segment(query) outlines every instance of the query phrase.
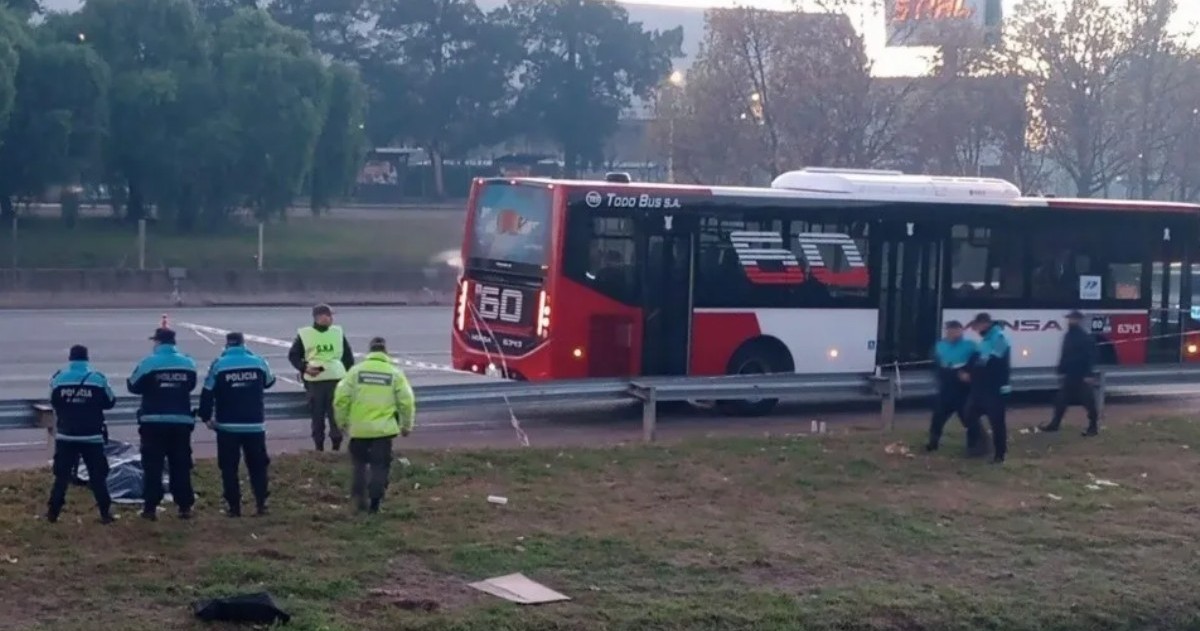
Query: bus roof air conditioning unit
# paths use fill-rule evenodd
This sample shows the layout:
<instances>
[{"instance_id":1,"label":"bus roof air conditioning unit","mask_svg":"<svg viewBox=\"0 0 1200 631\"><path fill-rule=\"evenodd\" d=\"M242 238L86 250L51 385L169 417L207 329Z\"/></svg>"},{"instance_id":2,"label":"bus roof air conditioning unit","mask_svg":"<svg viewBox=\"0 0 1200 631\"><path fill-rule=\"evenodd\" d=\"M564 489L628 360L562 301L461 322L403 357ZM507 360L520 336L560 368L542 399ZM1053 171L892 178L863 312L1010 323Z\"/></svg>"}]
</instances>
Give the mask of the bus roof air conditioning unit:
<instances>
[{"instance_id":1,"label":"bus roof air conditioning unit","mask_svg":"<svg viewBox=\"0 0 1200 631\"><path fill-rule=\"evenodd\" d=\"M1019 199L1022 195L1020 189L1010 182L994 178L911 175L896 171L814 168L806 168L781 174L772 182L771 187L819 196L842 197L880 201L930 201L934 199L947 202L960 200L964 203L984 203L1007 202Z\"/></svg>"},{"instance_id":2,"label":"bus roof air conditioning unit","mask_svg":"<svg viewBox=\"0 0 1200 631\"><path fill-rule=\"evenodd\" d=\"M604 182L613 183L628 184L632 181L629 173L625 172L610 172L605 174Z\"/></svg>"}]
</instances>

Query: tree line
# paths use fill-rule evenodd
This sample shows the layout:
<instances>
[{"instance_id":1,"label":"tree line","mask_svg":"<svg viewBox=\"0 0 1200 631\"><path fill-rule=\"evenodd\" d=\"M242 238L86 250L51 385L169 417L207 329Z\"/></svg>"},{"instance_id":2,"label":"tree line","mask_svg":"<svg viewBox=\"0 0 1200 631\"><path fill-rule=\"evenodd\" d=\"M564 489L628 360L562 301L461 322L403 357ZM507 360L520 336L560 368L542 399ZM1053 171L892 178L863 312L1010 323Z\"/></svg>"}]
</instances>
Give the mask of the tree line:
<instances>
[{"instance_id":1,"label":"tree line","mask_svg":"<svg viewBox=\"0 0 1200 631\"><path fill-rule=\"evenodd\" d=\"M748 9L709 12L702 51L687 74L663 85L658 102L660 123L655 133L670 144L678 180L758 184L796 165L901 169L913 172L967 175L997 175L1018 181L1026 191L1200 201L1200 56L1195 32L1181 24L1176 0L1024 0L1004 26L1003 37L983 47L976 32L947 32L930 75L916 78L877 78L862 38L849 19L838 15L786 14ZM848 5L845 0L827 0L827 4Z\"/></svg>"},{"instance_id":2,"label":"tree line","mask_svg":"<svg viewBox=\"0 0 1200 631\"><path fill-rule=\"evenodd\" d=\"M433 161L436 187L443 191L441 160L524 133L553 142L561 149L567 174L602 159L603 146L634 99L651 95L681 52L682 30L647 31L611 0L512 0L486 13L474 0L273 0L264 6L251 0L87 0L77 13L43 13L35 0L0 0L0 211L11 216L15 202L36 197L52 185L66 185L64 218L73 219L73 197L81 186L104 184L124 219L135 220L153 215L186 230L218 226L238 211L251 210L260 220L283 215L297 194L306 193L317 213L351 189L367 146L405 142L425 149Z\"/></svg>"}]
</instances>

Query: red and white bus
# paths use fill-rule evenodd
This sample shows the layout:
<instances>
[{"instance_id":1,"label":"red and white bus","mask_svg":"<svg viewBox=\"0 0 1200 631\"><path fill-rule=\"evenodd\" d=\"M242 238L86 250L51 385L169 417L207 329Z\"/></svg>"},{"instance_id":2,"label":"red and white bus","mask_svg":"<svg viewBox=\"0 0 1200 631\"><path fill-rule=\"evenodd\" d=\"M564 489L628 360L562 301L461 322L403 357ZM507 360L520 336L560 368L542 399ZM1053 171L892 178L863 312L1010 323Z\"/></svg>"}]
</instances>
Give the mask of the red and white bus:
<instances>
[{"instance_id":1,"label":"red and white bus","mask_svg":"<svg viewBox=\"0 0 1200 631\"><path fill-rule=\"evenodd\" d=\"M1056 361L1066 312L1077 309L1088 315L1106 363L1181 362L1197 354L1197 338L1190 338L1194 254L1200 233L1200 206L1176 203L1024 197L1015 185L1002 180L905 175L897 172L808 169L781 174L769 188L700 187L647 183L537 179L482 179L473 183L453 325L453 362L456 369L500 372L511 378L534 380L642 375L715 375L758 372L871 373L881 366L917 366L926 361L944 320L966 321L985 310L1010 330L1016 368L1052 366Z\"/></svg>"}]
</instances>

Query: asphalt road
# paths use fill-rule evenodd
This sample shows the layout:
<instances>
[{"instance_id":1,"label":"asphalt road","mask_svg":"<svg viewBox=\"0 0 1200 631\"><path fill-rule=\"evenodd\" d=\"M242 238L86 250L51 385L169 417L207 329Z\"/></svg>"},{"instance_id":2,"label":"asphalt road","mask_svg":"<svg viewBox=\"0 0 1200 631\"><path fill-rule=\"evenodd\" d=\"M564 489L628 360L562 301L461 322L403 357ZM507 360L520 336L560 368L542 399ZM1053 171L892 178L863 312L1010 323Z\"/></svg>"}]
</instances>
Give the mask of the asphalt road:
<instances>
[{"instance_id":1,"label":"asphalt road","mask_svg":"<svg viewBox=\"0 0 1200 631\"><path fill-rule=\"evenodd\" d=\"M10 348L0 369L0 399L46 397L50 376L65 363L68 348L75 343L88 345L94 366L108 375L119 397L124 393L124 381L138 361L152 348L148 338L158 324L163 313L157 310L0 310L0 329L11 335ZM415 384L436 384L483 378L449 371L450 308L441 307L347 308L336 310L335 320L345 328L355 352L365 352L368 339L381 334L388 340L390 349ZM302 389L286 359L287 348L299 328L311 320L308 308L198 308L168 311L169 324L178 331L179 348L194 357L203 370L222 351L224 330L238 330L250 337L249 345L266 358L280 377L278 388L285 391Z\"/></svg>"}]
</instances>

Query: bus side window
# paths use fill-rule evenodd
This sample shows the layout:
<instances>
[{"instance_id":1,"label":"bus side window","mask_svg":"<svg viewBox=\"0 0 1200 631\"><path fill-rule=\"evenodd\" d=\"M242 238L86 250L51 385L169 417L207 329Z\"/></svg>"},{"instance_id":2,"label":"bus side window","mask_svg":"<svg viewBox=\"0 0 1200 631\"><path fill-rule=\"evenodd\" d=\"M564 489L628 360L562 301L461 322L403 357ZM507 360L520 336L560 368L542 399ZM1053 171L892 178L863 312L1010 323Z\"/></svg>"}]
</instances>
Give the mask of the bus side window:
<instances>
[{"instance_id":1,"label":"bus side window","mask_svg":"<svg viewBox=\"0 0 1200 631\"><path fill-rule=\"evenodd\" d=\"M989 298L1021 298L1024 294L1024 280L1023 239L1018 235L1013 235L1005 228L986 228L979 226L954 225L951 235L951 285L956 299L985 300Z\"/></svg>"}]
</instances>

